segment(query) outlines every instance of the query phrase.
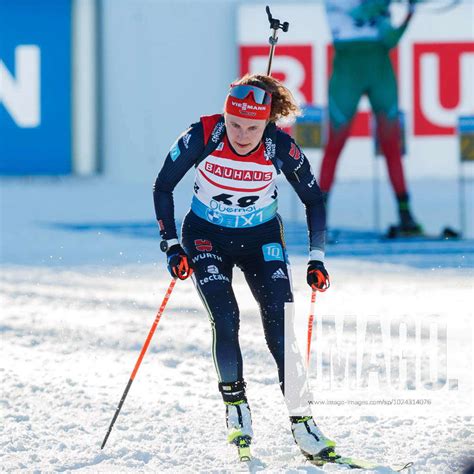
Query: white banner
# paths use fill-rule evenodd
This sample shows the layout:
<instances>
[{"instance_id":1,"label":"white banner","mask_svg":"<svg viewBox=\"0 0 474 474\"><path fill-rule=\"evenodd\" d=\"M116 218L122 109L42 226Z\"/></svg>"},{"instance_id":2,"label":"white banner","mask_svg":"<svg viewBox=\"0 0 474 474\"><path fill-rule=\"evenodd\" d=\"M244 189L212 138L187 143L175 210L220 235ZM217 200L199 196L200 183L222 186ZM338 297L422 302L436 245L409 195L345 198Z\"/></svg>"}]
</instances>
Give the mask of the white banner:
<instances>
[{"instance_id":1,"label":"white banner","mask_svg":"<svg viewBox=\"0 0 474 474\"><path fill-rule=\"evenodd\" d=\"M427 8L421 8L415 15L397 49L392 52L392 59L398 79L400 109L405 112L408 150L406 165L409 177L455 177L459 169L459 147L456 128L459 115L474 115L474 6L469 2L463 2L450 9L436 12ZM331 38L323 3L313 4L278 4L273 7L272 16L291 23L288 33L280 32L272 72L274 76L284 81L299 101L322 106L327 105L327 88L333 54ZM269 48L267 41L270 32L264 6L260 4L240 6L238 18L238 35L240 72L265 72ZM372 172L373 146L370 136L370 118L368 101L364 96L359 105L359 112L353 125L353 135L344 149L337 177L350 178L370 177ZM393 11L394 24L398 24L406 13L401 5L395 5ZM310 156L317 162L321 152L309 152Z\"/></svg>"}]
</instances>

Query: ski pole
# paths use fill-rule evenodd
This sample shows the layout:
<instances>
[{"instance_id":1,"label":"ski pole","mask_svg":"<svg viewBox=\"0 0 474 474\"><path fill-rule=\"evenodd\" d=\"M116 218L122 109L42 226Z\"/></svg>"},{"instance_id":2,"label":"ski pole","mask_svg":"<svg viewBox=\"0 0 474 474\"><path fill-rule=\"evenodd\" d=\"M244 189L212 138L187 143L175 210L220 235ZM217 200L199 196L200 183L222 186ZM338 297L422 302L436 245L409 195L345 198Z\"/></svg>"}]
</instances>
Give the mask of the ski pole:
<instances>
[{"instance_id":1,"label":"ski pole","mask_svg":"<svg viewBox=\"0 0 474 474\"><path fill-rule=\"evenodd\" d=\"M316 295L317 291L324 292L330 287L330 281L328 276L324 277L321 273L320 277L318 274L318 287L312 287L311 302L310 309L310 313L308 323L307 348L307 371L309 366L311 347L312 334L315 309Z\"/></svg>"},{"instance_id":2,"label":"ski pole","mask_svg":"<svg viewBox=\"0 0 474 474\"><path fill-rule=\"evenodd\" d=\"M280 23L280 20L272 17L269 6L266 6L266 11L270 25L270 27L273 31L272 36L269 37L269 43L271 47L269 54L267 70L267 76L270 76L271 72L272 62L276 45L278 41L278 30L281 29L285 32L287 32L289 28L289 23L287 22Z\"/></svg>"},{"instance_id":3,"label":"ski pole","mask_svg":"<svg viewBox=\"0 0 474 474\"><path fill-rule=\"evenodd\" d=\"M107 432L100 448L103 449L107 441L116 420L120 412L139 367L150 343L153 335L162 315L176 283L176 279L173 278L169 286L150 330L141 351L126 387L123 393Z\"/></svg>"},{"instance_id":4,"label":"ski pole","mask_svg":"<svg viewBox=\"0 0 474 474\"><path fill-rule=\"evenodd\" d=\"M309 368L311 345L313 325L315 309L316 295L316 290L312 289L310 309L310 313L308 323L307 346L307 369Z\"/></svg>"}]
</instances>

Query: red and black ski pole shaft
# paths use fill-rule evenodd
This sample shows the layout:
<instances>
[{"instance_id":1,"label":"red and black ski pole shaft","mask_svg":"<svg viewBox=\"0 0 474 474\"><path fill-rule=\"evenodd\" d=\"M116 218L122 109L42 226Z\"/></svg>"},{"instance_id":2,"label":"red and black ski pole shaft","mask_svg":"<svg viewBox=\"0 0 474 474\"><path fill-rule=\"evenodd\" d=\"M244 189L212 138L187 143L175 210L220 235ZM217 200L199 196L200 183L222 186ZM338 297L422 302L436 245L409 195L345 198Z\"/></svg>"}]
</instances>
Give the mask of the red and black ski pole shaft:
<instances>
[{"instance_id":1,"label":"red and black ski pole shaft","mask_svg":"<svg viewBox=\"0 0 474 474\"><path fill-rule=\"evenodd\" d=\"M313 326L314 317L315 309L316 295L317 291L314 289L312 289L311 298L310 313L308 322L307 345L307 368L309 368L310 357Z\"/></svg>"},{"instance_id":2,"label":"red and black ski pole shaft","mask_svg":"<svg viewBox=\"0 0 474 474\"><path fill-rule=\"evenodd\" d=\"M176 283L176 279L173 278L169 286L149 332L144 344L126 387L121 398L107 432L100 448L103 449L107 441L116 420L120 412L140 365L149 345L163 313L174 287Z\"/></svg>"},{"instance_id":3,"label":"red and black ski pole shaft","mask_svg":"<svg viewBox=\"0 0 474 474\"><path fill-rule=\"evenodd\" d=\"M318 283L316 286L312 286L311 302L310 309L310 313L308 323L307 346L307 370L309 370L310 355L311 351L311 346L313 326L314 317L315 313L315 309L316 295L317 291L324 292L330 287L330 283L329 276L325 276L319 271L318 278Z\"/></svg>"}]
</instances>

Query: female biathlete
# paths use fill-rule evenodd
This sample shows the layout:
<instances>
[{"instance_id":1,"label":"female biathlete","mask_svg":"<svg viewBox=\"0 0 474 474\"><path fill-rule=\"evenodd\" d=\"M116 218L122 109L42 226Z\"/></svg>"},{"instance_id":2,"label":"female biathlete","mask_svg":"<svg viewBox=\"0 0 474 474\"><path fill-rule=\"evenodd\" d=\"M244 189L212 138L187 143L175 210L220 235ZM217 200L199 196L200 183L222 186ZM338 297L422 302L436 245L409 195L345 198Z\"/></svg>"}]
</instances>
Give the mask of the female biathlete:
<instances>
[{"instance_id":1,"label":"female biathlete","mask_svg":"<svg viewBox=\"0 0 474 474\"><path fill-rule=\"evenodd\" d=\"M242 270L260 309L266 342L277 364L279 380L289 412L294 439L305 455L311 457L333 449L334 443L325 437L312 418L304 373L292 330L292 287L281 219L277 212L278 192L275 180L279 171L283 173L305 205L310 242L307 282L314 289L325 289L330 283L324 264L325 212L323 197L306 157L291 137L274 124L279 118L295 116L299 111L290 92L276 79L263 75L247 75L231 86L225 102L225 113L202 117L182 134L168 153L154 186L154 204L162 240L161 249L166 252L169 271L173 277L184 280L194 273L193 280L210 318L213 335L213 356L218 378L218 387L225 405L229 441L248 451L253 434L250 409L246 396L238 334L239 328L239 310L232 286L232 272L235 265ZM173 189L192 166L196 169L191 208L183 221L181 244L178 239L174 216Z\"/></svg>"}]
</instances>

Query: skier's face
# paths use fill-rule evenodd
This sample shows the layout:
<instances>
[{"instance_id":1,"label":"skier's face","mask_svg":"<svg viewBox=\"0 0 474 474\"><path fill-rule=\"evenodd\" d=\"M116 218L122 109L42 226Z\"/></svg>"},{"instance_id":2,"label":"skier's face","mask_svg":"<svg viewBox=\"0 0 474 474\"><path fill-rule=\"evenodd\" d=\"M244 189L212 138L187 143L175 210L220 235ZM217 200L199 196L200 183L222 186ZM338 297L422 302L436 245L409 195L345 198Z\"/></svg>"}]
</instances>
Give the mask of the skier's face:
<instances>
[{"instance_id":1,"label":"skier's face","mask_svg":"<svg viewBox=\"0 0 474 474\"><path fill-rule=\"evenodd\" d=\"M231 145L238 154L246 154L253 150L260 142L263 136L264 131L267 124L267 120L257 120L244 118L225 113L225 117L226 133Z\"/></svg>"}]
</instances>

